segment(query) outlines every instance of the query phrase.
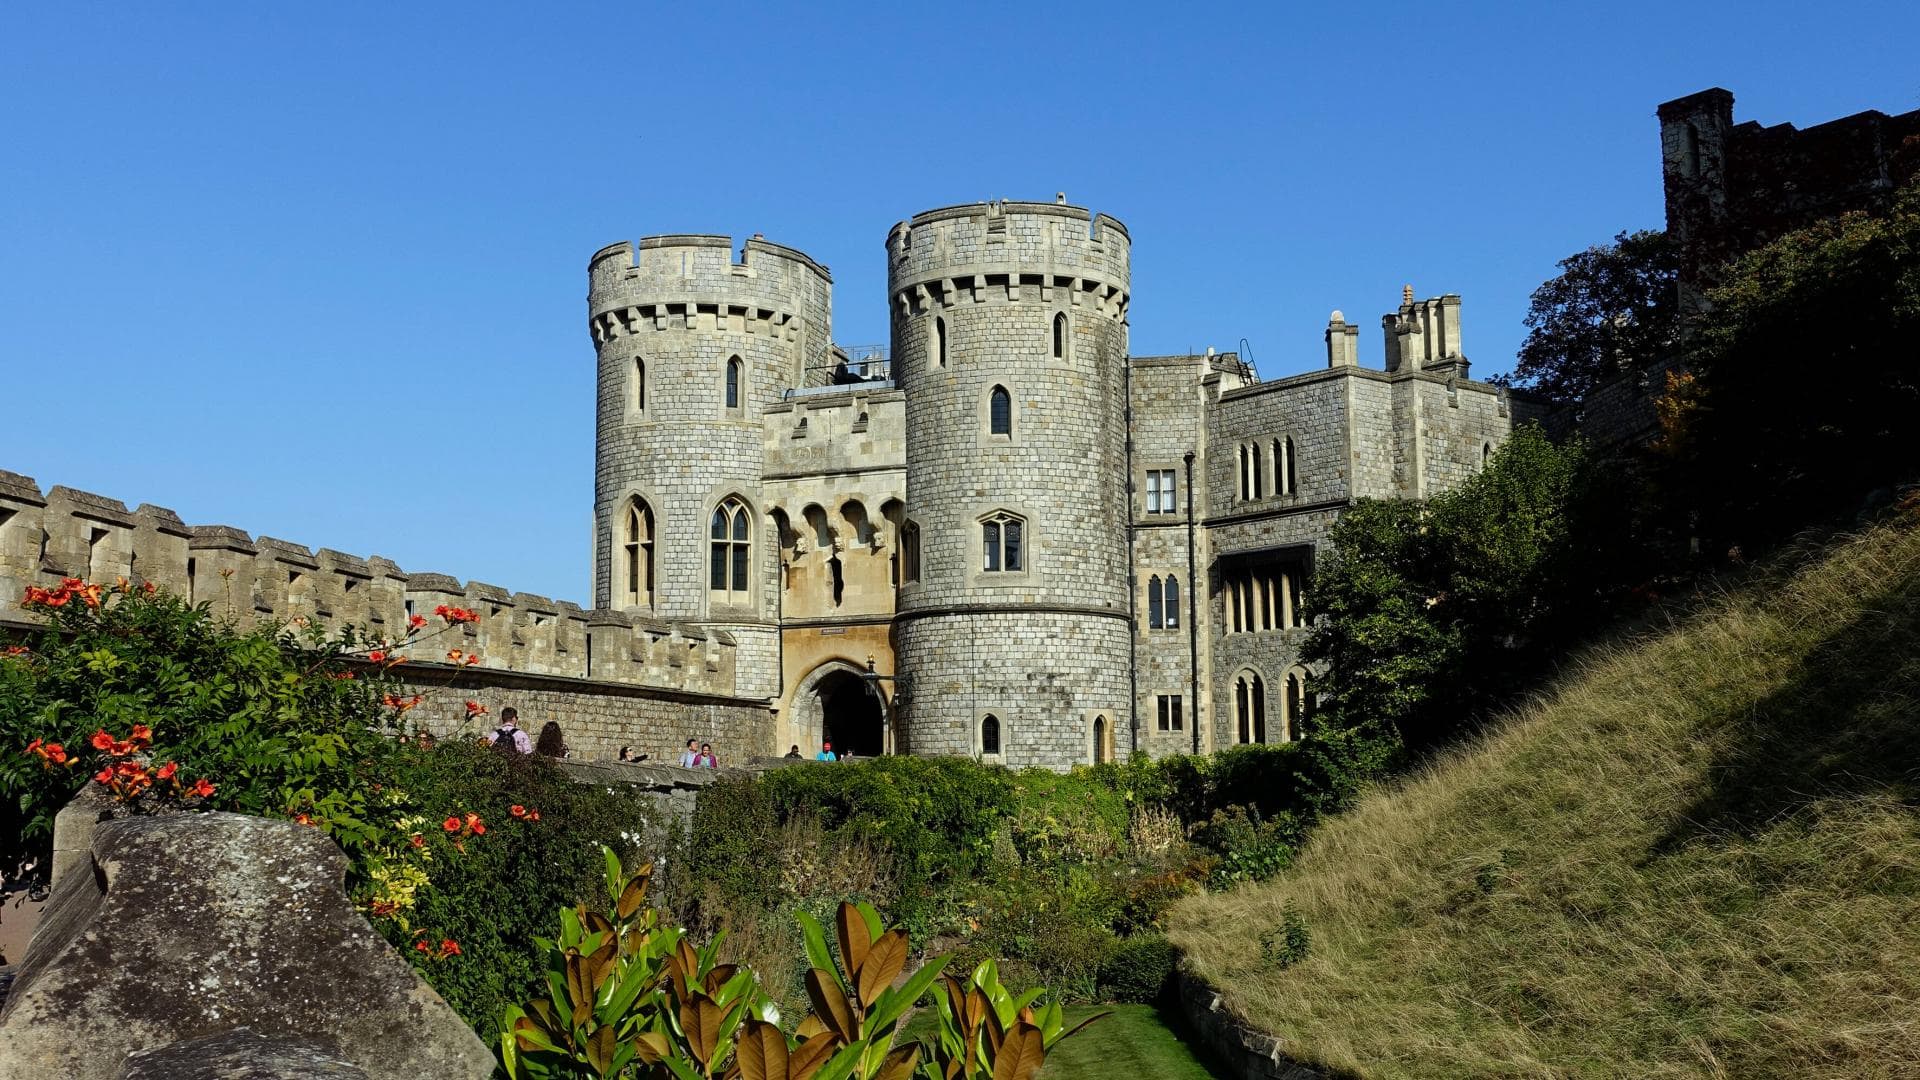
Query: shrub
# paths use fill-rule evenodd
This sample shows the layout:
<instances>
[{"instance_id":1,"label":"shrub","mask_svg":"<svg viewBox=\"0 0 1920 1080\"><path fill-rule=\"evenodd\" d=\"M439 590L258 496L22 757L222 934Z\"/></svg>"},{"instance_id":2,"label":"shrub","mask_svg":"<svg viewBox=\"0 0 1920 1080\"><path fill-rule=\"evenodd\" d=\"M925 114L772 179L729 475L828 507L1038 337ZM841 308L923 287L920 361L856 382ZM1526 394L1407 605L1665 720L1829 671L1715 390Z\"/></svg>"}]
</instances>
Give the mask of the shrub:
<instances>
[{"instance_id":1,"label":"shrub","mask_svg":"<svg viewBox=\"0 0 1920 1080\"><path fill-rule=\"evenodd\" d=\"M593 895L604 870L602 843L630 858L657 849L661 821L648 804L624 791L574 782L559 765L534 755L508 755L465 742L447 742L429 751L410 750L396 757L385 771L387 785L404 795L403 807L428 809L424 828L441 834L443 819L478 813L486 833L463 839L458 850L439 849L424 865L427 877L411 904L374 919L375 927L409 956L448 1003L475 1025L489 1025L507 1003L526 998L543 979L543 952L534 939L549 929L552 911ZM441 963L417 953L417 942L456 941L461 951L461 963Z\"/></svg>"},{"instance_id":2,"label":"shrub","mask_svg":"<svg viewBox=\"0 0 1920 1080\"><path fill-rule=\"evenodd\" d=\"M1289 903L1284 907L1280 925L1262 932L1259 939L1260 956L1267 964L1278 969L1285 969L1305 959L1310 950L1310 935L1303 916Z\"/></svg>"},{"instance_id":3,"label":"shrub","mask_svg":"<svg viewBox=\"0 0 1920 1080\"><path fill-rule=\"evenodd\" d=\"M810 763L773 770L759 779L776 825L807 814L817 818L824 836L857 838L892 854L897 877L896 916L922 941L934 924L942 899L955 885L978 877L991 861L995 831L1013 809L1014 784L1007 771L953 758L882 757L849 764ZM703 845L714 841L696 814L696 831ZM765 889L749 886L737 895L765 895Z\"/></svg>"},{"instance_id":4,"label":"shrub","mask_svg":"<svg viewBox=\"0 0 1920 1080\"><path fill-rule=\"evenodd\" d=\"M1120 1002L1151 1003L1159 998L1172 978L1176 961L1176 952L1163 934L1150 932L1123 938L1118 941L1102 966L1099 980L1101 993L1109 1000Z\"/></svg>"},{"instance_id":5,"label":"shrub","mask_svg":"<svg viewBox=\"0 0 1920 1080\"><path fill-rule=\"evenodd\" d=\"M364 872L366 847L375 837L368 820L366 778L394 745L387 735L398 730L400 711L385 704L392 689L377 668L356 670L345 658L367 645L353 629L329 639L313 628L237 630L171 594L122 582L110 588L71 578L57 590L30 589L26 606L49 615L51 624L18 653L0 657L0 747L0 788L7 810L0 822L0 853L10 863L50 843L53 816L90 780L109 754L92 739L132 741L136 725L150 732L142 749L155 765L171 761L185 778L206 778L215 788L204 804L218 809L285 817L302 816L333 834ZM39 747L60 746L63 763L18 752L38 740Z\"/></svg>"},{"instance_id":6,"label":"shrub","mask_svg":"<svg viewBox=\"0 0 1920 1080\"><path fill-rule=\"evenodd\" d=\"M1195 829L1194 842L1218 854L1220 859L1211 872L1210 886L1217 889L1230 887L1239 882L1264 880L1291 864L1301 829L1291 813L1264 819L1258 811L1236 806L1229 810L1216 812L1209 821Z\"/></svg>"}]
</instances>

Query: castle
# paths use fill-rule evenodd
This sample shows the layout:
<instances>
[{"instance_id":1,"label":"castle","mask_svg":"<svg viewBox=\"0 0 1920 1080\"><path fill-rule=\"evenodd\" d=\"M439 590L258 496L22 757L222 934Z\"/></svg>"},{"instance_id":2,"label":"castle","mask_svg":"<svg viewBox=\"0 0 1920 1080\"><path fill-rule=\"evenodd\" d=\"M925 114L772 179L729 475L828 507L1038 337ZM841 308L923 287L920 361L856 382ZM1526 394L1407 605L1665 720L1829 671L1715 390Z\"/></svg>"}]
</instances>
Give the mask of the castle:
<instances>
[{"instance_id":1,"label":"castle","mask_svg":"<svg viewBox=\"0 0 1920 1080\"><path fill-rule=\"evenodd\" d=\"M431 695L410 717L442 735L471 730L463 700L561 721L578 756L611 759L624 746L668 760L688 735L714 741L728 761L832 741L841 752L969 755L1014 766L1047 767L1295 739L1310 703L1302 661L1304 588L1336 518L1358 498L1426 498L1477 471L1532 405L1468 376L1457 295L1415 301L1411 288L1382 320L1381 366L1359 362L1359 328L1336 311L1323 332L1324 360L1288 377L1262 381L1236 354L1129 355L1130 237L1120 221L1060 202L975 204L922 212L886 235L891 344L855 350L833 344L830 272L801 252L753 237L735 253L729 237L666 235L606 247L590 259L588 324L599 367L591 608L215 525L188 526L174 512L0 473L0 635L25 631L19 597L70 576L155 582L240 623L353 622L392 636L414 615L451 603L478 614L396 672ZM449 644L478 665L438 663Z\"/></svg>"},{"instance_id":2,"label":"castle","mask_svg":"<svg viewBox=\"0 0 1920 1080\"><path fill-rule=\"evenodd\" d=\"M1058 202L996 202L935 209L894 226L886 238L891 339L888 349L847 350L831 344L831 274L803 253L754 236L735 253L727 236L664 235L608 246L590 260L588 322L598 361L594 608L634 620L688 622L735 642L735 692L772 702L773 744L879 753L954 754L1049 767L1295 738L1309 701L1301 659L1303 587L1338 515L1358 498L1425 498L1472 475L1511 431L1522 403L1468 376L1457 295L1415 301L1410 287L1383 323L1382 367L1358 362L1358 327L1335 312L1324 332L1324 366L1263 382L1235 354L1129 355L1130 235L1119 220Z\"/></svg>"}]
</instances>

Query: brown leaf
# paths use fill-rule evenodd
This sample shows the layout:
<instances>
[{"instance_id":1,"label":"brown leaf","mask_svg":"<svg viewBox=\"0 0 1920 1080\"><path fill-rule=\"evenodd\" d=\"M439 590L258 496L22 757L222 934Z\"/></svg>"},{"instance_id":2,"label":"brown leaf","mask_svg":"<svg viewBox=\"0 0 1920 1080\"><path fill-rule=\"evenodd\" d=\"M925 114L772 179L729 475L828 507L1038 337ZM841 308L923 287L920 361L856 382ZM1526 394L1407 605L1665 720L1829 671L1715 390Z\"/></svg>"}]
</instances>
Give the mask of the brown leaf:
<instances>
[{"instance_id":1,"label":"brown leaf","mask_svg":"<svg viewBox=\"0 0 1920 1080\"><path fill-rule=\"evenodd\" d=\"M864 962L872 942L868 925L856 906L844 901L838 910L836 926L843 966L850 981L856 977Z\"/></svg>"},{"instance_id":2,"label":"brown leaf","mask_svg":"<svg viewBox=\"0 0 1920 1080\"><path fill-rule=\"evenodd\" d=\"M789 1054L785 1037L775 1025L756 1020L747 1020L737 1040L734 1065L743 1080L789 1080Z\"/></svg>"},{"instance_id":3,"label":"brown leaf","mask_svg":"<svg viewBox=\"0 0 1920 1080\"><path fill-rule=\"evenodd\" d=\"M709 993L715 993L739 972L739 965L727 964L715 966L708 974L705 981L705 987Z\"/></svg>"},{"instance_id":4,"label":"brown leaf","mask_svg":"<svg viewBox=\"0 0 1920 1080\"><path fill-rule=\"evenodd\" d=\"M903 969L908 957L908 936L903 930L895 929L887 932L873 943L858 971L856 987L862 1005L869 1004L890 985Z\"/></svg>"},{"instance_id":5,"label":"brown leaf","mask_svg":"<svg viewBox=\"0 0 1920 1080\"><path fill-rule=\"evenodd\" d=\"M718 1050L720 1026L726 1011L709 999L702 997L682 1012L683 1026L689 1045L703 1066L712 1062ZM686 1023L690 1017L693 1023Z\"/></svg>"},{"instance_id":6,"label":"brown leaf","mask_svg":"<svg viewBox=\"0 0 1920 1080\"><path fill-rule=\"evenodd\" d=\"M636 1053L642 1062L648 1065L655 1065L668 1056L671 1048L665 1034L655 1031L641 1033L635 1040Z\"/></svg>"},{"instance_id":7,"label":"brown leaf","mask_svg":"<svg viewBox=\"0 0 1920 1080\"><path fill-rule=\"evenodd\" d=\"M567 957L565 961L565 976L571 1011L577 1013L585 1007L592 997L586 986L584 967L586 960L576 953Z\"/></svg>"},{"instance_id":8,"label":"brown leaf","mask_svg":"<svg viewBox=\"0 0 1920 1080\"><path fill-rule=\"evenodd\" d=\"M830 1032L824 1030L807 1038L802 1031L802 1041L792 1052L788 1062L788 1080L807 1080L827 1062L843 1043Z\"/></svg>"},{"instance_id":9,"label":"brown leaf","mask_svg":"<svg viewBox=\"0 0 1920 1080\"><path fill-rule=\"evenodd\" d=\"M831 977L817 969L810 969L805 978L805 984L815 1012L828 1029L847 1042L856 1041L860 1036L851 1006Z\"/></svg>"},{"instance_id":10,"label":"brown leaf","mask_svg":"<svg viewBox=\"0 0 1920 1080\"><path fill-rule=\"evenodd\" d=\"M829 1031L824 1022L816 1014L809 1014L798 1026L795 1033L797 1038L804 1040L814 1035Z\"/></svg>"},{"instance_id":11,"label":"brown leaf","mask_svg":"<svg viewBox=\"0 0 1920 1080\"><path fill-rule=\"evenodd\" d=\"M523 1016L515 1021L513 1028L518 1048L524 1051L534 1050L540 1047L542 1043L533 1041L534 1036L543 1036L547 1034L531 1018Z\"/></svg>"},{"instance_id":12,"label":"brown leaf","mask_svg":"<svg viewBox=\"0 0 1920 1080\"><path fill-rule=\"evenodd\" d=\"M647 887L647 879L642 876L637 876L627 882L620 895L616 907L617 917L623 921L631 918L638 912L645 902Z\"/></svg>"},{"instance_id":13,"label":"brown leaf","mask_svg":"<svg viewBox=\"0 0 1920 1080\"><path fill-rule=\"evenodd\" d=\"M596 911L586 911L582 916L583 928L589 933L604 933L612 930L612 923L604 914Z\"/></svg>"},{"instance_id":14,"label":"brown leaf","mask_svg":"<svg viewBox=\"0 0 1920 1080\"><path fill-rule=\"evenodd\" d=\"M602 1076L608 1072L616 1046L614 1028L610 1026L601 1026L589 1037L586 1051L589 1061Z\"/></svg>"},{"instance_id":15,"label":"brown leaf","mask_svg":"<svg viewBox=\"0 0 1920 1080\"><path fill-rule=\"evenodd\" d=\"M907 1080L912 1074L918 1062L921 1050L917 1043L891 1050L871 1080Z\"/></svg>"},{"instance_id":16,"label":"brown leaf","mask_svg":"<svg viewBox=\"0 0 1920 1080\"><path fill-rule=\"evenodd\" d=\"M618 962L618 952L617 943L610 938L587 958L585 972L588 987L597 999L599 993Z\"/></svg>"},{"instance_id":17,"label":"brown leaf","mask_svg":"<svg viewBox=\"0 0 1920 1080\"><path fill-rule=\"evenodd\" d=\"M1037 1026L1017 1021L996 1053L993 1080L1029 1080L1036 1075L1044 1062L1045 1054L1043 1037Z\"/></svg>"}]
</instances>

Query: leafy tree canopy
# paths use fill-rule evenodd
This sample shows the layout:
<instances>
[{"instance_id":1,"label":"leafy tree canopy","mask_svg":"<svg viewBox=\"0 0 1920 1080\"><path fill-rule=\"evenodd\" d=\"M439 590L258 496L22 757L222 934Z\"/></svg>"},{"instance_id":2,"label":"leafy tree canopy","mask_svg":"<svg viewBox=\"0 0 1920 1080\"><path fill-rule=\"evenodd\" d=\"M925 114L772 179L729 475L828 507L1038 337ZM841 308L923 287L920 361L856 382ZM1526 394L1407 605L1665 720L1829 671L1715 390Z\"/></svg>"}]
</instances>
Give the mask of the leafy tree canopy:
<instances>
[{"instance_id":1,"label":"leafy tree canopy","mask_svg":"<svg viewBox=\"0 0 1920 1080\"><path fill-rule=\"evenodd\" d=\"M1576 401L1613 376L1643 368L1662 358L1675 345L1678 254L1664 231L1620 232L1609 245L1595 246L1560 261L1561 273L1535 289L1524 321L1530 332L1520 348L1515 372L1501 381L1561 401Z\"/></svg>"}]
</instances>

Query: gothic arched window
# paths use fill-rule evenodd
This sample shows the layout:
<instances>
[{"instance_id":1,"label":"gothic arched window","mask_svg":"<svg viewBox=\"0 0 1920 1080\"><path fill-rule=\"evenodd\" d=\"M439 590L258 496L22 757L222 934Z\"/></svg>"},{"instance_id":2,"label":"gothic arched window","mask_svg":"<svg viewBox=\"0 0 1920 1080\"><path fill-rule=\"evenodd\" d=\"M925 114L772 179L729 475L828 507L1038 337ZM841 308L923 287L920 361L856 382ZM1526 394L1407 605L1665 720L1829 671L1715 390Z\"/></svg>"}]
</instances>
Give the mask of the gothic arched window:
<instances>
[{"instance_id":1,"label":"gothic arched window","mask_svg":"<svg viewBox=\"0 0 1920 1080\"><path fill-rule=\"evenodd\" d=\"M1052 357L1057 360L1065 359L1066 354L1067 328L1067 319L1065 313L1056 313L1052 325Z\"/></svg>"},{"instance_id":2,"label":"gothic arched window","mask_svg":"<svg viewBox=\"0 0 1920 1080\"><path fill-rule=\"evenodd\" d=\"M1170 629L1178 628L1180 624L1179 606L1180 602L1180 589L1177 577L1170 575L1165 579L1163 588L1164 598L1164 627Z\"/></svg>"},{"instance_id":3,"label":"gothic arched window","mask_svg":"<svg viewBox=\"0 0 1920 1080\"><path fill-rule=\"evenodd\" d=\"M1001 751L1001 741L1000 722L996 716L989 714L981 720L980 735L981 754L986 755L999 755Z\"/></svg>"},{"instance_id":4,"label":"gothic arched window","mask_svg":"<svg viewBox=\"0 0 1920 1080\"><path fill-rule=\"evenodd\" d=\"M738 355L728 359L725 374L725 407L729 409L739 409L742 372L742 363Z\"/></svg>"},{"instance_id":5,"label":"gothic arched window","mask_svg":"<svg viewBox=\"0 0 1920 1080\"><path fill-rule=\"evenodd\" d=\"M1284 455L1284 466L1277 466L1280 470L1280 480L1283 484L1282 493L1290 495L1297 493L1298 479L1294 442L1290 436L1284 439L1281 445Z\"/></svg>"},{"instance_id":6,"label":"gothic arched window","mask_svg":"<svg viewBox=\"0 0 1920 1080\"><path fill-rule=\"evenodd\" d=\"M1010 394L1005 387L996 385L991 390L989 401L989 432L993 435L1011 435L1011 399Z\"/></svg>"},{"instance_id":7,"label":"gothic arched window","mask_svg":"<svg viewBox=\"0 0 1920 1080\"><path fill-rule=\"evenodd\" d=\"M646 405L646 367L644 359L637 357L633 361L632 384L632 406L635 412L644 412Z\"/></svg>"},{"instance_id":8,"label":"gothic arched window","mask_svg":"<svg viewBox=\"0 0 1920 1080\"><path fill-rule=\"evenodd\" d=\"M1147 589L1148 603L1148 625L1150 629L1161 629L1164 625L1164 618L1162 582L1157 575L1150 578Z\"/></svg>"},{"instance_id":9,"label":"gothic arched window","mask_svg":"<svg viewBox=\"0 0 1920 1080\"><path fill-rule=\"evenodd\" d=\"M724 602L744 602L748 592L751 541L750 536L750 512L740 499L730 497L715 508L711 522L710 589Z\"/></svg>"},{"instance_id":10,"label":"gothic arched window","mask_svg":"<svg viewBox=\"0 0 1920 1080\"><path fill-rule=\"evenodd\" d=\"M935 366L944 368L948 362L948 340L947 327L943 317L937 316L934 321L934 358Z\"/></svg>"},{"instance_id":11,"label":"gothic arched window","mask_svg":"<svg viewBox=\"0 0 1920 1080\"><path fill-rule=\"evenodd\" d=\"M651 604L654 578L654 521L651 509L643 500L635 498L627 506L623 522L620 568L619 601L622 606L643 606Z\"/></svg>"}]
</instances>

